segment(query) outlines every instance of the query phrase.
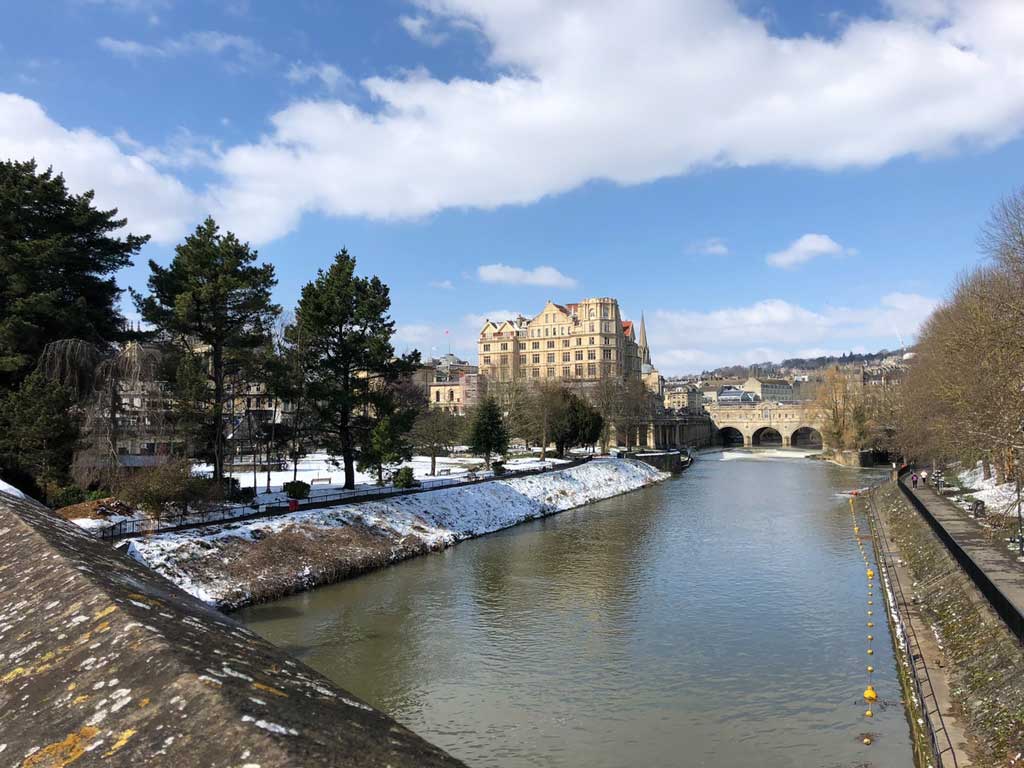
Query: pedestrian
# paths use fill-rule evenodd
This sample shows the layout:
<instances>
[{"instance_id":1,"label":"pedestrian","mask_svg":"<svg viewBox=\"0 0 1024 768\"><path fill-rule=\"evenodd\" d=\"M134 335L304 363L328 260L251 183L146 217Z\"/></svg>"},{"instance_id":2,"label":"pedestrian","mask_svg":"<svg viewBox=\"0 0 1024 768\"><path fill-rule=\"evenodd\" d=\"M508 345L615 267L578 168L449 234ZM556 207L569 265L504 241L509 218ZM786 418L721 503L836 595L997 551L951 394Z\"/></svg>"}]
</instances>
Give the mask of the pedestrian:
<instances>
[{"instance_id":1,"label":"pedestrian","mask_svg":"<svg viewBox=\"0 0 1024 768\"><path fill-rule=\"evenodd\" d=\"M921 474L921 479L922 485L926 485L927 483L928 474L927 470L923 470Z\"/></svg>"},{"instance_id":2,"label":"pedestrian","mask_svg":"<svg viewBox=\"0 0 1024 768\"><path fill-rule=\"evenodd\" d=\"M913 473L911 479L913 489L917 488L918 481L918 477L916 473Z\"/></svg>"}]
</instances>

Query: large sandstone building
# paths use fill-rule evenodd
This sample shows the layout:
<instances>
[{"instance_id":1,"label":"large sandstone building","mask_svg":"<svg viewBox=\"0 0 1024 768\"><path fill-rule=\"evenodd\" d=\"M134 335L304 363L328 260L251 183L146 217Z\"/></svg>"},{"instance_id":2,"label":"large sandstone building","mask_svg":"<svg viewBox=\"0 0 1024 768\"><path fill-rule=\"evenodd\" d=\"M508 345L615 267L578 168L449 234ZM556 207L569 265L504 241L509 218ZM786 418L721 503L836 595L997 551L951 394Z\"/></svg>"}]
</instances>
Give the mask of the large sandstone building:
<instances>
[{"instance_id":1,"label":"large sandstone building","mask_svg":"<svg viewBox=\"0 0 1024 768\"><path fill-rule=\"evenodd\" d=\"M609 379L642 379L650 385L660 386L660 377L652 365L643 320L638 335L632 321L622 319L616 298L590 298L576 303L563 305L548 301L542 312L531 319L523 317L498 321L487 320L478 337L479 373L492 382L521 380L529 382L552 380L567 383L589 383Z\"/></svg>"}]
</instances>

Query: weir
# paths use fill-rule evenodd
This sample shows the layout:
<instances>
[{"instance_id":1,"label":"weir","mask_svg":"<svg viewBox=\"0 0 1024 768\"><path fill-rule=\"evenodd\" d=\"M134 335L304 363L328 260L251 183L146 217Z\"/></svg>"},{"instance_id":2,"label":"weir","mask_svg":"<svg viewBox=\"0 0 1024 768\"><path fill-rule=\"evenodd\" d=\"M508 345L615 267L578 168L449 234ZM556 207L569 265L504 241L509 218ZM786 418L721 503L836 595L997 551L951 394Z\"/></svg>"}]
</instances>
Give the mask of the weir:
<instances>
[{"instance_id":1,"label":"weir","mask_svg":"<svg viewBox=\"0 0 1024 768\"><path fill-rule=\"evenodd\" d=\"M231 619L210 608L137 563L35 503L0 493L0 746L5 764L33 767L69 765L277 766L458 766L462 764Z\"/></svg>"}]
</instances>

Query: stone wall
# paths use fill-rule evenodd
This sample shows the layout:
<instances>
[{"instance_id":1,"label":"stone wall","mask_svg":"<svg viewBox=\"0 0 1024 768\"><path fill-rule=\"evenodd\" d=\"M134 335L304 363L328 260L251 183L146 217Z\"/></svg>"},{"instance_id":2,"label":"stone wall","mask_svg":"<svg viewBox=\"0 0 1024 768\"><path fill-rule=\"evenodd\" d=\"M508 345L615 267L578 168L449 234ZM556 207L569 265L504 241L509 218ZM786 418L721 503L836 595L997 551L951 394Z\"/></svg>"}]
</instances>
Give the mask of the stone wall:
<instances>
[{"instance_id":1,"label":"stone wall","mask_svg":"<svg viewBox=\"0 0 1024 768\"><path fill-rule=\"evenodd\" d=\"M0 763L31 768L68 765L195 766L458 766L458 762L227 617L221 615L147 569L36 504L0 494Z\"/></svg>"}]
</instances>

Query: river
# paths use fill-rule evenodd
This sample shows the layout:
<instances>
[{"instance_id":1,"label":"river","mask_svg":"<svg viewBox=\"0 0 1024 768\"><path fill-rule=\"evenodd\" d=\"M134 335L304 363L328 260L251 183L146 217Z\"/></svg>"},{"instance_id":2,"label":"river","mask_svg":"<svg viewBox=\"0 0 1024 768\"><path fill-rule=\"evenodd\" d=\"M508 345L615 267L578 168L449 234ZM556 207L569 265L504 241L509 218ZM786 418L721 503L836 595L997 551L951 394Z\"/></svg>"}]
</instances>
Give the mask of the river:
<instances>
[{"instance_id":1,"label":"river","mask_svg":"<svg viewBox=\"0 0 1024 768\"><path fill-rule=\"evenodd\" d=\"M866 682L866 578L843 492L877 480L878 474L801 459L756 457L736 451L702 455L688 472L654 487L526 524L355 579L241 611L236 618L471 766L587 766L832 767L912 765L910 742L881 600L876 599L874 681L880 697L873 720L865 719L861 693ZM871 747L860 743L865 731L875 736Z\"/></svg>"}]
</instances>

